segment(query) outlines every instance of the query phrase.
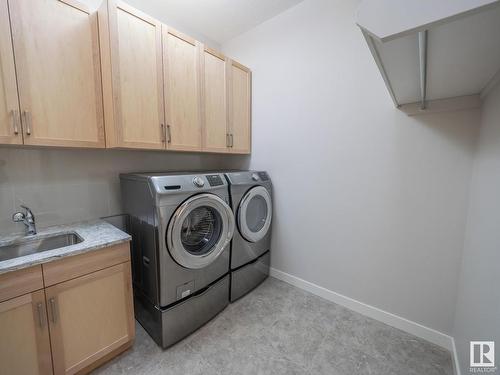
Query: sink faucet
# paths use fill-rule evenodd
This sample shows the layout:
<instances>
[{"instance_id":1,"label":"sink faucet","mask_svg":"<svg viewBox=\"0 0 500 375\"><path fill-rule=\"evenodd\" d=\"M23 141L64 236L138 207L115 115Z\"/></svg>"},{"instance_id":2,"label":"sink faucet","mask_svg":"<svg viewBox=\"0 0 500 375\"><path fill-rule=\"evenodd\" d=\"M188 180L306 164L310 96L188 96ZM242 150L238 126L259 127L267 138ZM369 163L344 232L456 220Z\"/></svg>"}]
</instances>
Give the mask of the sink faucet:
<instances>
[{"instance_id":1,"label":"sink faucet","mask_svg":"<svg viewBox=\"0 0 500 375\"><path fill-rule=\"evenodd\" d=\"M32 212L29 208L23 205L20 206L25 210L25 213L21 212L17 212L13 214L12 219L15 222L21 222L25 224L26 226L26 235L34 235L38 232L36 232L35 217Z\"/></svg>"}]
</instances>

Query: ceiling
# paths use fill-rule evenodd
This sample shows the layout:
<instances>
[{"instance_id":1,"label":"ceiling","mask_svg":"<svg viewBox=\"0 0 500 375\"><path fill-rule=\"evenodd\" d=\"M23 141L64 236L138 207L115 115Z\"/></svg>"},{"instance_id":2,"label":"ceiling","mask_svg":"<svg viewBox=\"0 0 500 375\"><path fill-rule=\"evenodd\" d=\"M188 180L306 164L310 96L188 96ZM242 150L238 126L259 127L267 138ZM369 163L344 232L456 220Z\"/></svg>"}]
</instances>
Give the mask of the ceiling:
<instances>
[{"instance_id":1,"label":"ceiling","mask_svg":"<svg viewBox=\"0 0 500 375\"><path fill-rule=\"evenodd\" d=\"M125 2L149 14L173 27L207 43L211 42L219 45L271 18L302 1L303 0L126 0ZM80 0L96 9L102 0Z\"/></svg>"}]
</instances>

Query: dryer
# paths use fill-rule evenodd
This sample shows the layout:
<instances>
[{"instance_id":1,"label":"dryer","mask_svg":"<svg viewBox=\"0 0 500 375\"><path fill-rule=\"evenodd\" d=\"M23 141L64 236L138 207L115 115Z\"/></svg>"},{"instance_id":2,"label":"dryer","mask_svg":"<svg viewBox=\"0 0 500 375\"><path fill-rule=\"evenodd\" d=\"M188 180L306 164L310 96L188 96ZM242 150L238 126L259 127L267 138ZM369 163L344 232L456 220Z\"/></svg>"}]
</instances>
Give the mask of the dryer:
<instances>
[{"instance_id":1,"label":"dryer","mask_svg":"<svg viewBox=\"0 0 500 375\"><path fill-rule=\"evenodd\" d=\"M230 242L235 228L233 212L229 205L228 184L223 174L189 173L145 173L125 174L120 176L123 206L130 219L130 233L132 237L132 261L134 296L136 318L160 346L166 348L188 335L213 317L228 305L229 283Z\"/></svg>"},{"instance_id":2,"label":"dryer","mask_svg":"<svg viewBox=\"0 0 500 375\"><path fill-rule=\"evenodd\" d=\"M269 275L271 236L271 225L273 213L272 194L272 183L266 171L234 171L224 173L229 184L231 203L235 217L236 227L231 246L231 281L230 300L234 301L250 291L262 282Z\"/></svg>"}]
</instances>

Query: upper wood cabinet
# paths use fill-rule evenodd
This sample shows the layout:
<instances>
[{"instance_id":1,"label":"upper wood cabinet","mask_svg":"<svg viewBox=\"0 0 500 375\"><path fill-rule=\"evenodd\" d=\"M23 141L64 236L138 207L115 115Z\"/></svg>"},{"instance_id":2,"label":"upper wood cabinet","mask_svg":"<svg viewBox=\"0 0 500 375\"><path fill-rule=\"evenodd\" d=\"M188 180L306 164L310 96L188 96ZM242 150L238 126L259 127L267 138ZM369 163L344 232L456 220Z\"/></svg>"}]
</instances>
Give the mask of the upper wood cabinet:
<instances>
[{"instance_id":1,"label":"upper wood cabinet","mask_svg":"<svg viewBox=\"0 0 500 375\"><path fill-rule=\"evenodd\" d=\"M108 0L103 2L99 10L100 35L107 146L152 149L165 149L165 139L163 97L163 93L161 24L156 20L129 6L120 1Z\"/></svg>"},{"instance_id":2,"label":"upper wood cabinet","mask_svg":"<svg viewBox=\"0 0 500 375\"><path fill-rule=\"evenodd\" d=\"M202 63L203 80L202 84L203 96L202 106L203 122L202 130L203 150L214 152L230 152L228 120L227 93L226 66L226 58L221 54L206 47L203 52Z\"/></svg>"},{"instance_id":3,"label":"upper wood cabinet","mask_svg":"<svg viewBox=\"0 0 500 375\"><path fill-rule=\"evenodd\" d=\"M18 96L17 95L17 84L16 80L10 26L7 0L0 0L0 94L0 143L7 144L22 144L22 132L20 120Z\"/></svg>"},{"instance_id":4,"label":"upper wood cabinet","mask_svg":"<svg viewBox=\"0 0 500 375\"><path fill-rule=\"evenodd\" d=\"M201 150L201 93L200 62L201 44L195 40L170 28L163 26L163 53L165 92L165 109L167 121L167 148L172 150L191 151Z\"/></svg>"},{"instance_id":5,"label":"upper wood cabinet","mask_svg":"<svg viewBox=\"0 0 500 375\"><path fill-rule=\"evenodd\" d=\"M48 324L46 314L45 295L43 290L39 290L0 303L0 330L1 334L0 345L0 374L36 374L45 375L52 374L51 350L49 338Z\"/></svg>"},{"instance_id":6,"label":"upper wood cabinet","mask_svg":"<svg viewBox=\"0 0 500 375\"><path fill-rule=\"evenodd\" d=\"M31 145L90 147L105 147L101 79L99 61L98 27L96 14L91 14L87 8L72 0L9 0L9 8L19 95L24 143ZM10 94L15 89L11 83ZM2 39L7 38L2 31ZM2 20L2 28L6 24ZM2 10L2 17L6 16Z\"/></svg>"},{"instance_id":7,"label":"upper wood cabinet","mask_svg":"<svg viewBox=\"0 0 500 375\"><path fill-rule=\"evenodd\" d=\"M166 25L118 0L104 0L98 11L93 13L75 0L0 0L0 144L20 144L44 146L129 148L155 150L196 151L245 154L251 152L251 73L249 69Z\"/></svg>"},{"instance_id":8,"label":"upper wood cabinet","mask_svg":"<svg viewBox=\"0 0 500 375\"><path fill-rule=\"evenodd\" d=\"M251 71L246 67L236 62L231 60L227 65L229 80L229 112L230 142L231 152L245 154L251 152Z\"/></svg>"},{"instance_id":9,"label":"upper wood cabinet","mask_svg":"<svg viewBox=\"0 0 500 375\"><path fill-rule=\"evenodd\" d=\"M251 73L248 68L211 49L205 48L202 60L203 84L202 88L203 138L203 150L213 152L247 154L251 152Z\"/></svg>"}]
</instances>

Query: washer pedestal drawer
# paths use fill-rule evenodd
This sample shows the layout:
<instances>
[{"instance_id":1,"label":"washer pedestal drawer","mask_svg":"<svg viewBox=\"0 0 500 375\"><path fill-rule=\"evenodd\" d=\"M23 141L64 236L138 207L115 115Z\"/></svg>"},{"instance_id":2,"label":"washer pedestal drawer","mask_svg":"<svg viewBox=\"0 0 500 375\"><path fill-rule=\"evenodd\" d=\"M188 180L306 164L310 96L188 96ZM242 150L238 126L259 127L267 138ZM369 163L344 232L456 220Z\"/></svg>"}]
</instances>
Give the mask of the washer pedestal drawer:
<instances>
[{"instance_id":1,"label":"washer pedestal drawer","mask_svg":"<svg viewBox=\"0 0 500 375\"><path fill-rule=\"evenodd\" d=\"M172 306L164 309L160 309L155 306L138 294L134 297L135 303L136 318L145 329L157 343L160 346L165 349L189 335L214 317L229 304L228 296L229 292L229 275L227 275L199 293L192 295Z\"/></svg>"},{"instance_id":2,"label":"washer pedestal drawer","mask_svg":"<svg viewBox=\"0 0 500 375\"><path fill-rule=\"evenodd\" d=\"M232 303L252 290L265 280L269 276L270 258L270 251L267 252L255 260L247 264L236 270L231 272L231 288L230 299Z\"/></svg>"}]
</instances>

